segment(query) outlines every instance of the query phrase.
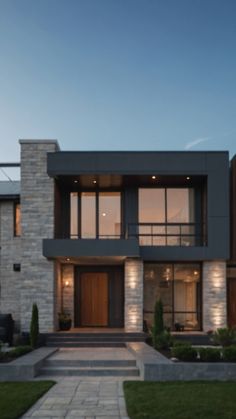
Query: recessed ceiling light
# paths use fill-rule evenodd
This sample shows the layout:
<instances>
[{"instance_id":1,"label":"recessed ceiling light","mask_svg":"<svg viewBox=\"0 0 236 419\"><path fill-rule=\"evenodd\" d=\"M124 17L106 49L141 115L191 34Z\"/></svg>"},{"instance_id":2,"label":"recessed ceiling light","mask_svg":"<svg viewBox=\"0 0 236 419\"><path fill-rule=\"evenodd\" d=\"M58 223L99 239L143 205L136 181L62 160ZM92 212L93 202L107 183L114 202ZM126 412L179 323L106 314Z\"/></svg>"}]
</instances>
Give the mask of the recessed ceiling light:
<instances>
[{"instance_id":1,"label":"recessed ceiling light","mask_svg":"<svg viewBox=\"0 0 236 419\"><path fill-rule=\"evenodd\" d=\"M74 180L75 185L77 182L78 184L78 180Z\"/></svg>"},{"instance_id":2,"label":"recessed ceiling light","mask_svg":"<svg viewBox=\"0 0 236 419\"><path fill-rule=\"evenodd\" d=\"M186 177L187 180L191 180L190 179L189 175L188 177Z\"/></svg>"},{"instance_id":3,"label":"recessed ceiling light","mask_svg":"<svg viewBox=\"0 0 236 419\"><path fill-rule=\"evenodd\" d=\"M96 184L98 182L95 180L93 180L93 184Z\"/></svg>"},{"instance_id":4,"label":"recessed ceiling light","mask_svg":"<svg viewBox=\"0 0 236 419\"><path fill-rule=\"evenodd\" d=\"M153 175L152 178L154 181L156 178L156 176Z\"/></svg>"},{"instance_id":5,"label":"recessed ceiling light","mask_svg":"<svg viewBox=\"0 0 236 419\"><path fill-rule=\"evenodd\" d=\"M66 258L66 261L70 261L70 258Z\"/></svg>"}]
</instances>

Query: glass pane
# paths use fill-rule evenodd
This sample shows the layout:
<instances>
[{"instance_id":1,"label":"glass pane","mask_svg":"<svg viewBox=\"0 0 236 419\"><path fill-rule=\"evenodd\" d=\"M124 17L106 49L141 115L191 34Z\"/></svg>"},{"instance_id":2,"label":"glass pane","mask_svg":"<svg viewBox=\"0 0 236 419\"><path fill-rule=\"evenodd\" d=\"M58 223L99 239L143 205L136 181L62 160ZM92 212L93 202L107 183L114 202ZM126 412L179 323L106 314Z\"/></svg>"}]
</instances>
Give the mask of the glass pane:
<instances>
[{"instance_id":1,"label":"glass pane","mask_svg":"<svg viewBox=\"0 0 236 419\"><path fill-rule=\"evenodd\" d=\"M181 264L175 264L174 269L174 297L175 325L177 324L178 329L178 325L185 330L195 330L199 329L199 322L197 318L198 300L198 288L200 280L200 270L198 264L185 265Z\"/></svg>"},{"instance_id":2,"label":"glass pane","mask_svg":"<svg viewBox=\"0 0 236 419\"><path fill-rule=\"evenodd\" d=\"M81 193L81 238L96 238L96 194L93 192L85 192Z\"/></svg>"},{"instance_id":3,"label":"glass pane","mask_svg":"<svg viewBox=\"0 0 236 419\"><path fill-rule=\"evenodd\" d=\"M190 188L167 188L167 223L189 223L194 222L194 190Z\"/></svg>"},{"instance_id":4,"label":"glass pane","mask_svg":"<svg viewBox=\"0 0 236 419\"><path fill-rule=\"evenodd\" d=\"M163 304L164 316L164 323L166 327L172 327L172 288L173 270L171 265L167 264L145 264L144 267L144 317L147 322L149 327L153 324L153 319L154 307L157 299L161 298Z\"/></svg>"},{"instance_id":5,"label":"glass pane","mask_svg":"<svg viewBox=\"0 0 236 419\"><path fill-rule=\"evenodd\" d=\"M139 188L139 223L165 223L165 190L160 188Z\"/></svg>"},{"instance_id":6,"label":"glass pane","mask_svg":"<svg viewBox=\"0 0 236 419\"><path fill-rule=\"evenodd\" d=\"M15 206L15 236L21 236L21 207L19 203L18 202Z\"/></svg>"},{"instance_id":7,"label":"glass pane","mask_svg":"<svg viewBox=\"0 0 236 419\"><path fill-rule=\"evenodd\" d=\"M120 238L121 230L121 196L120 192L100 192L99 195L99 238Z\"/></svg>"},{"instance_id":8,"label":"glass pane","mask_svg":"<svg viewBox=\"0 0 236 419\"><path fill-rule=\"evenodd\" d=\"M78 237L78 193L74 192L72 193L70 193L70 237L73 239L77 239Z\"/></svg>"}]
</instances>

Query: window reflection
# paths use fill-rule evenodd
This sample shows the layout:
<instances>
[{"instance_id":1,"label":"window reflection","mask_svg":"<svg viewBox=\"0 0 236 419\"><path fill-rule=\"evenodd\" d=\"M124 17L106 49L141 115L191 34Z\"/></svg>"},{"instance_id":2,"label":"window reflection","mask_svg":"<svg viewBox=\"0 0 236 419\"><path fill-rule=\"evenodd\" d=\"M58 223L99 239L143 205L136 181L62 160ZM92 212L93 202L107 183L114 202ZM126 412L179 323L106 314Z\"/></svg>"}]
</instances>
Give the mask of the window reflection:
<instances>
[{"instance_id":1,"label":"window reflection","mask_svg":"<svg viewBox=\"0 0 236 419\"><path fill-rule=\"evenodd\" d=\"M164 322L165 326L173 330L178 330L178 328L185 330L200 330L200 319L201 315L200 308L201 304L200 297L200 264L145 264L144 269L144 317L150 327L153 322L153 312L156 300L161 298L163 304L164 316Z\"/></svg>"},{"instance_id":2,"label":"window reflection","mask_svg":"<svg viewBox=\"0 0 236 419\"><path fill-rule=\"evenodd\" d=\"M82 192L81 195L81 238L96 238L96 194L93 192Z\"/></svg>"},{"instance_id":3,"label":"window reflection","mask_svg":"<svg viewBox=\"0 0 236 419\"><path fill-rule=\"evenodd\" d=\"M99 195L99 238L119 238L121 231L121 209L120 192L100 192Z\"/></svg>"}]
</instances>

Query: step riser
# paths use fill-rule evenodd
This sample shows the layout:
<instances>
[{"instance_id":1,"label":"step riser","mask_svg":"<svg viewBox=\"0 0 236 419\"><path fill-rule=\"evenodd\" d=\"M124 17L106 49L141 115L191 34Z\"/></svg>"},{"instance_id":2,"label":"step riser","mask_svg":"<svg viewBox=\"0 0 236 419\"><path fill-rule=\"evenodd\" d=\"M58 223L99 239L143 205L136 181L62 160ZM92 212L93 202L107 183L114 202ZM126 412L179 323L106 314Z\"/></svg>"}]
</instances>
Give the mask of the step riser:
<instances>
[{"instance_id":1,"label":"step riser","mask_svg":"<svg viewBox=\"0 0 236 419\"><path fill-rule=\"evenodd\" d=\"M103 342L99 343L95 342L76 342L78 343L73 342L67 343L69 342L56 342L58 343L53 342L51 343L47 343L46 346L48 347L67 348L79 348L83 347L92 348L103 348L101 347L108 348L123 348L127 346L123 343L115 343Z\"/></svg>"},{"instance_id":2,"label":"step riser","mask_svg":"<svg viewBox=\"0 0 236 419\"><path fill-rule=\"evenodd\" d=\"M45 337L46 338L67 337L86 337L84 338L91 337L96 337L96 336L104 338L111 337L119 338L122 337L127 338L132 337L132 338L136 337L145 339L147 336L146 334L142 333L74 333L66 332L68 333L61 332L57 332L59 333L49 333L44 335Z\"/></svg>"},{"instance_id":3,"label":"step riser","mask_svg":"<svg viewBox=\"0 0 236 419\"><path fill-rule=\"evenodd\" d=\"M106 342L110 343L115 342L125 343L126 342L141 342L143 341L138 338L128 339L114 339L116 338L111 339L93 338L77 338L73 339L63 338L57 338L53 339L49 339L48 338L47 343L51 343L70 342L79 342L77 343L84 342Z\"/></svg>"},{"instance_id":4,"label":"step riser","mask_svg":"<svg viewBox=\"0 0 236 419\"><path fill-rule=\"evenodd\" d=\"M55 376L82 376L93 377L120 376L130 376L128 377L132 376L136 377L139 376L139 370L137 369L123 370L122 369L116 370L105 370L105 369L101 371L91 370L64 370L54 369L53 371L49 368L44 368L40 370L40 375Z\"/></svg>"},{"instance_id":5,"label":"step riser","mask_svg":"<svg viewBox=\"0 0 236 419\"><path fill-rule=\"evenodd\" d=\"M77 367L75 368L82 367L90 367L88 368L97 367L111 367L109 368L116 367L136 367L136 361L134 360L126 360L122 361L118 360L95 360L91 361L87 360L75 360L77 361L69 360L46 360L44 364L46 368L47 367L71 367Z\"/></svg>"}]
</instances>

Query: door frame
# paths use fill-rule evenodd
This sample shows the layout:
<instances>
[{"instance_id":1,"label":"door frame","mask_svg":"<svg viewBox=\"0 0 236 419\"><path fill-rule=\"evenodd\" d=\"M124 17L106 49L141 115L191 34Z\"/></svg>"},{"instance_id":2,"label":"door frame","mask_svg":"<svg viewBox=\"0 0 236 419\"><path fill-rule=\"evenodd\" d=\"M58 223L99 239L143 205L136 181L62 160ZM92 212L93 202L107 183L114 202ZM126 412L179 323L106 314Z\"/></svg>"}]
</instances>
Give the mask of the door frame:
<instances>
[{"instance_id":1,"label":"door frame","mask_svg":"<svg viewBox=\"0 0 236 419\"><path fill-rule=\"evenodd\" d=\"M119 271L122 278L123 292L121 297L122 299L122 305L121 309L123 314L121 321L122 321L123 325L118 327L124 327L124 291L125 293L124 286L124 266L122 265L89 265L84 266L76 265L74 267L74 321L75 327L96 328L96 326L81 326L81 283L80 278L82 273L90 273L88 272L94 273L98 272L99 273L103 273L101 272L107 273L108 277L108 302L107 306L108 312L108 322L107 326L98 326L106 328L113 327L111 328L115 327L111 325L110 312L110 306L111 302L110 299L110 295L112 276L115 271Z\"/></svg>"}]
</instances>

